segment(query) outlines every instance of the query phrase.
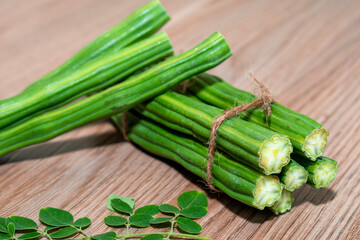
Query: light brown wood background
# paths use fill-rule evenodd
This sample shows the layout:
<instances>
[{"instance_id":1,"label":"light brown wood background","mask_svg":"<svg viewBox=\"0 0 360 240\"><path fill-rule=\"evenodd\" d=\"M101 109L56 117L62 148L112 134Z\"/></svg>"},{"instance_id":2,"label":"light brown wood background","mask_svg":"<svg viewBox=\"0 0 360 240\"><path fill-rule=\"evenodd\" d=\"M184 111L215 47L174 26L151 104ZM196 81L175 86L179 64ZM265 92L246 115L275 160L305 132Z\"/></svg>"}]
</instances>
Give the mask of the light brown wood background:
<instances>
[{"instance_id":1,"label":"light brown wood background","mask_svg":"<svg viewBox=\"0 0 360 240\"><path fill-rule=\"evenodd\" d=\"M235 54L222 65L211 71L219 75L239 88L251 90L251 86L243 72L253 70L269 87L283 105L312 117L323 124L330 132L329 141L325 154L339 161L339 172L336 179L329 188L316 190L306 185L294 193L295 201L292 211L276 218L271 212L254 210L224 195L210 194L209 215L199 221L204 227L203 235L219 240L234 239L360 239L360 159L360 11L360 1L316 1L312 0L296 1L245 1L241 0L217 1L213 0L177 1L164 0L163 4L172 17L172 21L163 29L170 34L176 53L191 48L216 30L223 32ZM88 216L94 221L88 232L96 234L110 229L103 224L103 218L110 213L104 206L107 196L112 193L135 197L138 206L151 203L156 204L165 202L176 203L176 197L185 190L203 189L200 180L179 166L168 161L162 161L150 156L128 143L124 142L113 126L106 120L81 128L45 143L14 152L0 158L0 216L20 215L37 219L38 209L49 206L70 210L76 217ZM103 1L1 0L0 8L0 98L9 97L21 91L24 87L60 64L93 38L114 25L147 0L131 1L109 0Z\"/></svg>"}]
</instances>

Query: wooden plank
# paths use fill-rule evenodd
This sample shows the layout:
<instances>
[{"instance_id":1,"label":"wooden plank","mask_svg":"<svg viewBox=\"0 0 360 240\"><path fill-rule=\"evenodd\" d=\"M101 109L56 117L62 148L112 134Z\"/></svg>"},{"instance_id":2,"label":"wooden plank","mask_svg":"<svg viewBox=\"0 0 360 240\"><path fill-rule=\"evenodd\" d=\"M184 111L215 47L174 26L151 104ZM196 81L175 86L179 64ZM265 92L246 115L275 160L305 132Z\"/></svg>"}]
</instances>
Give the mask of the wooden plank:
<instances>
[{"instance_id":1,"label":"wooden plank","mask_svg":"<svg viewBox=\"0 0 360 240\"><path fill-rule=\"evenodd\" d=\"M360 16L360 2L347 0L331 1L246 1L242 0L212 1L208 0L190 1L162 1L172 17L172 21L163 29L169 33L177 53L193 47L217 29L224 34L231 46L234 56L211 72L221 76L234 85L251 91L251 85L243 72L252 70L266 83L282 104L310 116L324 124L330 131L326 155L339 161L339 174L329 188L317 190L306 186L295 192L295 202L291 212L278 217L267 211L254 210L222 194L210 194L209 215L198 222L204 226L203 235L218 239L360 239L360 179L359 175L360 139ZM89 216L93 221L89 233L99 233L110 230L103 222L103 217L110 213L104 207L106 197L112 193L135 197L139 206L167 202L175 204L177 196L184 191L192 189L206 189L200 180L176 164L155 158L126 142L108 121L101 121L73 131L48 142L17 151L0 158L0 216L20 215L36 219L39 208L47 206L69 209L76 217ZM57 66L96 36L112 26L146 1L96 1L14 0L0 2L0 74L0 98L9 97L19 92L27 85ZM144 231L135 228L134 232Z\"/></svg>"}]
</instances>

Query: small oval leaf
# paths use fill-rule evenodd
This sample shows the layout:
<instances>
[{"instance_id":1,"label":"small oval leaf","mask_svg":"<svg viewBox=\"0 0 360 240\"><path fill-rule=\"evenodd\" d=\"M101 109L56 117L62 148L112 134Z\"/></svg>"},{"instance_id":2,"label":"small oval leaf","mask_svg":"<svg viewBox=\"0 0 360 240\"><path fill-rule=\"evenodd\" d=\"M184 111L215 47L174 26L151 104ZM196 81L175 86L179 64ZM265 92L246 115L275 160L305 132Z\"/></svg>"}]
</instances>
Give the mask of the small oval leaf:
<instances>
[{"instance_id":1,"label":"small oval leaf","mask_svg":"<svg viewBox=\"0 0 360 240\"><path fill-rule=\"evenodd\" d=\"M148 205L137 209L134 214L147 214L153 216L159 213L160 213L159 206L157 205Z\"/></svg>"},{"instance_id":2,"label":"small oval leaf","mask_svg":"<svg viewBox=\"0 0 360 240\"><path fill-rule=\"evenodd\" d=\"M178 204L182 209L195 206L200 206L207 207L208 205L208 201L207 197L203 192L195 190L191 191L188 191L181 194L178 198Z\"/></svg>"},{"instance_id":3,"label":"small oval leaf","mask_svg":"<svg viewBox=\"0 0 360 240\"><path fill-rule=\"evenodd\" d=\"M115 199L111 200L111 202L112 207L116 210L116 211L125 213L132 214L133 210L128 204L123 201L119 199Z\"/></svg>"},{"instance_id":4,"label":"small oval leaf","mask_svg":"<svg viewBox=\"0 0 360 240\"><path fill-rule=\"evenodd\" d=\"M11 222L14 224L16 230L30 230L38 228L37 227L37 223L32 220L28 218L17 216L11 216L6 219L7 224Z\"/></svg>"},{"instance_id":5,"label":"small oval leaf","mask_svg":"<svg viewBox=\"0 0 360 240\"><path fill-rule=\"evenodd\" d=\"M39 237L41 234L38 232L29 232L31 233L27 233L19 237L18 238L18 239L22 239L24 240L29 239L33 239Z\"/></svg>"},{"instance_id":6,"label":"small oval leaf","mask_svg":"<svg viewBox=\"0 0 360 240\"><path fill-rule=\"evenodd\" d=\"M6 218L4 218L0 217L0 232L4 233L8 233L7 228L6 222Z\"/></svg>"},{"instance_id":7,"label":"small oval leaf","mask_svg":"<svg viewBox=\"0 0 360 240\"><path fill-rule=\"evenodd\" d=\"M180 210L176 207L172 205L168 204L161 204L159 208L161 212L168 213L173 213L175 214L179 212Z\"/></svg>"},{"instance_id":8,"label":"small oval leaf","mask_svg":"<svg viewBox=\"0 0 360 240\"><path fill-rule=\"evenodd\" d=\"M101 240L112 240L116 238L116 233L114 232L107 232L107 233L96 235L95 235L91 237L92 239Z\"/></svg>"},{"instance_id":9,"label":"small oval leaf","mask_svg":"<svg viewBox=\"0 0 360 240\"><path fill-rule=\"evenodd\" d=\"M4 233L0 233L0 240L8 240L12 238L10 234Z\"/></svg>"},{"instance_id":10,"label":"small oval leaf","mask_svg":"<svg viewBox=\"0 0 360 240\"><path fill-rule=\"evenodd\" d=\"M116 212L111 203L112 200L115 199L119 199L128 204L131 208L132 209L134 209L135 204L135 200L133 198L127 197L123 197L113 194L111 194L107 199L106 208L107 208L112 211L115 212Z\"/></svg>"},{"instance_id":11,"label":"small oval leaf","mask_svg":"<svg viewBox=\"0 0 360 240\"><path fill-rule=\"evenodd\" d=\"M91 224L91 220L87 217L84 217L80 218L74 222L74 225L75 227L84 228L90 225Z\"/></svg>"},{"instance_id":12,"label":"small oval leaf","mask_svg":"<svg viewBox=\"0 0 360 240\"><path fill-rule=\"evenodd\" d=\"M172 218L170 217L160 217L158 218L152 219L150 222L150 224L159 224L163 223L170 222Z\"/></svg>"},{"instance_id":13,"label":"small oval leaf","mask_svg":"<svg viewBox=\"0 0 360 240\"><path fill-rule=\"evenodd\" d=\"M163 235L159 234L152 234L147 236L146 236L140 239L141 240L163 240Z\"/></svg>"},{"instance_id":14,"label":"small oval leaf","mask_svg":"<svg viewBox=\"0 0 360 240\"><path fill-rule=\"evenodd\" d=\"M176 222L179 228L186 232L193 234L197 234L201 233L202 229L202 228L199 224L192 220L187 218L182 217L178 217L180 218L177 218Z\"/></svg>"},{"instance_id":15,"label":"small oval leaf","mask_svg":"<svg viewBox=\"0 0 360 240\"><path fill-rule=\"evenodd\" d=\"M63 238L68 237L76 233L77 233L78 230L76 228L72 227L66 227L64 228L63 228L56 232L50 234L49 236L52 238Z\"/></svg>"},{"instance_id":16,"label":"small oval leaf","mask_svg":"<svg viewBox=\"0 0 360 240\"><path fill-rule=\"evenodd\" d=\"M150 215L146 214L138 214L131 216L129 219L130 224L139 227L149 227L150 225L150 221L154 218Z\"/></svg>"},{"instance_id":17,"label":"small oval leaf","mask_svg":"<svg viewBox=\"0 0 360 240\"><path fill-rule=\"evenodd\" d=\"M106 216L104 219L105 224L110 225L108 226L118 227L126 224L127 223L127 219L119 216L108 215L110 216Z\"/></svg>"},{"instance_id":18,"label":"small oval leaf","mask_svg":"<svg viewBox=\"0 0 360 240\"><path fill-rule=\"evenodd\" d=\"M70 212L60 209L48 207L41 209L39 215L39 219L44 223L51 226L56 226L60 227L64 226L68 226L72 225L74 220L72 215Z\"/></svg>"},{"instance_id":19,"label":"small oval leaf","mask_svg":"<svg viewBox=\"0 0 360 240\"><path fill-rule=\"evenodd\" d=\"M181 215L186 217L195 219L205 217L208 211L206 207L196 206L192 207L190 207L182 209L180 212Z\"/></svg>"},{"instance_id":20,"label":"small oval leaf","mask_svg":"<svg viewBox=\"0 0 360 240\"><path fill-rule=\"evenodd\" d=\"M13 222L11 222L7 224L7 229L9 234L13 236L14 236L15 232L15 226Z\"/></svg>"}]
</instances>

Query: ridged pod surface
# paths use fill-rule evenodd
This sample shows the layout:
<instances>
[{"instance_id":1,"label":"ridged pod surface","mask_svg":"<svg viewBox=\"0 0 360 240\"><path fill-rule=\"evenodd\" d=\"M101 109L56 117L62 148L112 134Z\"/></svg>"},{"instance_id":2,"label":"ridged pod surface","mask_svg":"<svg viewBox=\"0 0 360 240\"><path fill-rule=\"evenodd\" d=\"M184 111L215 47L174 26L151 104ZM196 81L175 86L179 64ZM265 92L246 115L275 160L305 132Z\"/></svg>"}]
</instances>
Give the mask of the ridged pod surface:
<instances>
[{"instance_id":1,"label":"ridged pod surface","mask_svg":"<svg viewBox=\"0 0 360 240\"><path fill-rule=\"evenodd\" d=\"M81 100L53 111L41 114L9 129L0 131L0 155L2 155L25 146L45 141L66 132L94 121L106 118L129 109L142 102L165 92L190 77L205 71L219 64L231 56L231 51L224 37L220 33L216 32L194 48L160 63L150 68L145 71L130 77L125 81L115 85L103 91Z\"/></svg>"},{"instance_id":2,"label":"ridged pod surface","mask_svg":"<svg viewBox=\"0 0 360 240\"><path fill-rule=\"evenodd\" d=\"M282 167L289 163L292 147L288 138L256 124L235 117L225 120L217 130L216 143L216 147L222 150L240 162L253 168L264 174L269 175L275 173L280 173ZM181 94L170 91L166 93L156 97L139 105L135 109L141 114L170 128L192 136L200 141L204 143L208 142L211 132L212 125L216 117L222 115L222 110L218 108L208 105L196 99L190 98Z\"/></svg>"},{"instance_id":3,"label":"ridged pod surface","mask_svg":"<svg viewBox=\"0 0 360 240\"><path fill-rule=\"evenodd\" d=\"M28 119L40 114L62 106L85 95L108 87L118 82L123 80L130 75L146 66L173 54L173 50L168 36L163 32L138 42L130 46L117 51L106 54L91 61L72 71L54 77L52 81L44 82L41 87L35 88L31 91L24 92L10 99L0 100L0 128L10 128Z\"/></svg>"},{"instance_id":4,"label":"ridged pod surface","mask_svg":"<svg viewBox=\"0 0 360 240\"><path fill-rule=\"evenodd\" d=\"M129 112L127 117L128 121L127 127L128 131L127 136L134 142L148 151L159 156L175 161L190 171L204 179L206 178L207 158L208 151L206 147L190 137L155 123L142 117L140 118ZM262 174L219 153L216 154L212 172L212 181L215 186L230 196L246 204L259 209L266 207L272 206L275 202L280 197L282 189L279 179L275 176L267 176ZM112 117L118 127L121 129L121 115Z\"/></svg>"},{"instance_id":5,"label":"ridged pod surface","mask_svg":"<svg viewBox=\"0 0 360 240\"><path fill-rule=\"evenodd\" d=\"M290 139L295 151L314 161L317 157L321 156L326 145L327 141L328 131L314 120L304 115L291 110L275 102L271 104L271 117L267 119L266 115L260 108L249 110L240 115L242 119L267 127L274 131L288 136ZM254 101L257 97L251 93L235 88L223 80L218 77L204 73L192 78L189 82L187 89L190 94L211 105L224 109L232 108L234 106Z\"/></svg>"}]
</instances>

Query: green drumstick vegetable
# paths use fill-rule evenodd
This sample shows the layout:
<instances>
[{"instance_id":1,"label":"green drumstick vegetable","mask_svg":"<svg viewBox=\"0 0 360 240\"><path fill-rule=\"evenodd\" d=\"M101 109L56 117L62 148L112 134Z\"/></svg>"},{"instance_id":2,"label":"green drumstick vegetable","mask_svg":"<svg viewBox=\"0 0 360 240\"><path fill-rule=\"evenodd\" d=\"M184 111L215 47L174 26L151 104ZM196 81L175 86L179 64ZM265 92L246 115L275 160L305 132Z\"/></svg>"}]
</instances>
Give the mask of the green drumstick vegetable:
<instances>
[{"instance_id":1,"label":"green drumstick vegetable","mask_svg":"<svg viewBox=\"0 0 360 240\"><path fill-rule=\"evenodd\" d=\"M150 152L177 162L190 171L204 179L206 178L206 174L208 151L206 147L195 140L193 140L188 136L170 130L143 118L139 118L129 112L128 117L127 126L128 132L127 136L134 142ZM212 181L215 186L230 196L246 204L259 209L263 209L273 205L275 201L279 199L282 189L279 179L275 176L267 176L262 174L219 153L215 154L212 175ZM121 130L121 115L112 118Z\"/></svg>"},{"instance_id":2,"label":"green drumstick vegetable","mask_svg":"<svg viewBox=\"0 0 360 240\"><path fill-rule=\"evenodd\" d=\"M308 172L309 177L308 178L308 183L312 186L316 188L328 187L330 183L334 180L337 173L338 172L337 163L335 160L325 157L320 157L314 161L310 161L304 157L294 154L293 159L303 166Z\"/></svg>"},{"instance_id":3,"label":"green drumstick vegetable","mask_svg":"<svg viewBox=\"0 0 360 240\"><path fill-rule=\"evenodd\" d=\"M285 212L290 210L293 202L294 200L294 196L293 198L292 192L288 191L285 189L284 188L281 194L281 197L276 201L274 205L269 208L271 211L277 215L285 213Z\"/></svg>"},{"instance_id":4,"label":"green drumstick vegetable","mask_svg":"<svg viewBox=\"0 0 360 240\"><path fill-rule=\"evenodd\" d=\"M216 143L216 147L222 150L234 158L266 175L276 173L280 173L282 167L289 163L292 147L288 138L258 125L233 117L223 122L217 131ZM138 105L135 109L145 116L150 118L170 128L192 136L204 143L208 142L210 135L210 130L215 118L223 114L222 110L204 103L196 99L192 99L186 96L170 91L162 95L158 96L151 100Z\"/></svg>"},{"instance_id":5,"label":"green drumstick vegetable","mask_svg":"<svg viewBox=\"0 0 360 240\"><path fill-rule=\"evenodd\" d=\"M284 188L289 191L294 191L294 190L299 188L308 181L308 172L299 164L295 161L290 159L290 163L282 169L282 171L279 175L279 177L282 183L284 183Z\"/></svg>"},{"instance_id":6,"label":"green drumstick vegetable","mask_svg":"<svg viewBox=\"0 0 360 240\"><path fill-rule=\"evenodd\" d=\"M216 32L203 42L194 48L177 56L173 57L154 66L141 73L132 76L125 81L96 94L79 101L58 109L33 117L22 123L11 128L0 131L0 156L19 148L48 140L73 129L97 120L106 118L131 108L143 101L160 94L172 88L188 78L205 71L221 63L231 55L230 49L225 39L220 33Z\"/></svg>"},{"instance_id":7,"label":"green drumstick vegetable","mask_svg":"<svg viewBox=\"0 0 360 240\"><path fill-rule=\"evenodd\" d=\"M43 84L42 88L38 88L21 95L16 96L16 104L5 100L0 101L0 126L14 123L6 128L11 128L28 119L40 114L62 106L85 95L110 86L114 84L140 69L174 53L169 39L165 33L160 33L156 35L141 41L123 49L103 56L93 60L71 72L65 73L58 77L55 77L53 82L47 84Z\"/></svg>"},{"instance_id":8,"label":"green drumstick vegetable","mask_svg":"<svg viewBox=\"0 0 360 240\"><path fill-rule=\"evenodd\" d=\"M163 41L168 41L163 34L135 46L122 50L133 43L149 36L161 28L170 18L162 6L158 1L153 1L138 9L120 23L94 40L62 65L27 87L23 92L15 96L6 99L0 100L0 129L10 125L16 125L19 120L23 121L28 118L38 114L64 105L73 100L89 93L110 85L130 74L140 68L167 55L171 52L169 43ZM84 65L88 66L88 72L80 71L76 71ZM100 57L95 63L90 61Z\"/></svg>"},{"instance_id":9,"label":"green drumstick vegetable","mask_svg":"<svg viewBox=\"0 0 360 240\"><path fill-rule=\"evenodd\" d=\"M328 131L320 124L308 117L304 115L291 110L277 103L272 103L271 108L271 117L267 120L266 114L259 108L249 110L242 114L241 117L246 120L269 128L274 131L287 135L290 139L295 151L300 153L313 160L322 155L322 154L327 142ZM256 96L248 92L235 88L218 77L207 74L200 74L190 80L187 89L190 93L199 99L211 105L224 109L232 108L237 105L251 102L257 98Z\"/></svg>"}]
</instances>

